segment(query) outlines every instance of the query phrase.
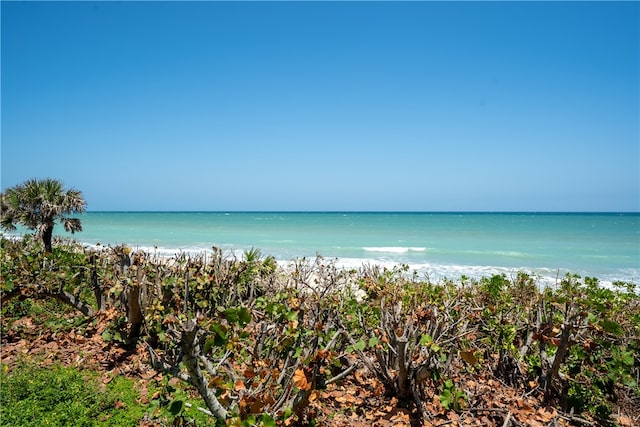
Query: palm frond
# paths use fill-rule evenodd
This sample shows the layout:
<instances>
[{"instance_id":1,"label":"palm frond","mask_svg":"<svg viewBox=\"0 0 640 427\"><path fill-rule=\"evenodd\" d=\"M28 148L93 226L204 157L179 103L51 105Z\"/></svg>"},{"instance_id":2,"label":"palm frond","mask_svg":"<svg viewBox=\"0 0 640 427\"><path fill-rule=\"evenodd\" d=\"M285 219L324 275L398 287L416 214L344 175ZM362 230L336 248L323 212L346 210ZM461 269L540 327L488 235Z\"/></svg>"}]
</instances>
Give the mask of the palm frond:
<instances>
[{"instance_id":1,"label":"palm frond","mask_svg":"<svg viewBox=\"0 0 640 427\"><path fill-rule=\"evenodd\" d=\"M76 232L82 231L82 227L80 219L76 218L72 218L63 217L61 220L64 227L67 232L75 233Z\"/></svg>"},{"instance_id":2,"label":"palm frond","mask_svg":"<svg viewBox=\"0 0 640 427\"><path fill-rule=\"evenodd\" d=\"M68 232L82 231L81 221L77 218L67 218L62 215L85 212L86 202L81 191L74 189L65 189L62 183L58 180L49 178L39 179L32 178L27 180L23 183L8 189L1 195L0 203L1 211L0 226L6 229L15 229L15 224L21 224L30 229L41 231L45 228L52 227L58 217Z\"/></svg>"}]
</instances>

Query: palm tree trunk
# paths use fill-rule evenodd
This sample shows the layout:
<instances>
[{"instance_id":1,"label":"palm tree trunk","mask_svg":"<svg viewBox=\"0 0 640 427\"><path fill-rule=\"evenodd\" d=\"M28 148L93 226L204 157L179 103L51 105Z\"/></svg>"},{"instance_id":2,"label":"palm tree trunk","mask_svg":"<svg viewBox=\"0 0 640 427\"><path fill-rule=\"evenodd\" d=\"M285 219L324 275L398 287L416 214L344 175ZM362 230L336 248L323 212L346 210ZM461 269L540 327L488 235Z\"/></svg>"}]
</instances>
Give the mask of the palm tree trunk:
<instances>
[{"instance_id":1,"label":"palm tree trunk","mask_svg":"<svg viewBox=\"0 0 640 427\"><path fill-rule=\"evenodd\" d=\"M44 245L46 254L47 253L51 253L52 251L52 234L54 226L53 222L48 222L44 224L43 223L42 234L42 238Z\"/></svg>"}]
</instances>

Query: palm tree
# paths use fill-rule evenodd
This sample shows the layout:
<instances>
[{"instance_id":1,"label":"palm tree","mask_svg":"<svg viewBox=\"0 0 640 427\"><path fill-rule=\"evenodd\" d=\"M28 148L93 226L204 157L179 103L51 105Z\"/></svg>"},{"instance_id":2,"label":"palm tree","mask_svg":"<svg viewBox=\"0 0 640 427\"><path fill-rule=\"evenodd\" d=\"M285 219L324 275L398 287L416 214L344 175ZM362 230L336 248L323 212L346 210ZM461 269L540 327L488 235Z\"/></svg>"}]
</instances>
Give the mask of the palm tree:
<instances>
[{"instance_id":1,"label":"palm tree","mask_svg":"<svg viewBox=\"0 0 640 427\"><path fill-rule=\"evenodd\" d=\"M66 231L73 233L77 231L82 231L81 221L77 218L70 218L65 216L66 214L81 213L85 211L86 203L80 190L64 189L62 183L55 179L47 178L42 180L36 179L29 179L23 183L7 189L4 193L0 194L0 226L8 230L15 230L16 224L20 224L31 230L37 230L44 244L46 253L52 251L52 233L57 218L63 224Z\"/></svg>"}]
</instances>

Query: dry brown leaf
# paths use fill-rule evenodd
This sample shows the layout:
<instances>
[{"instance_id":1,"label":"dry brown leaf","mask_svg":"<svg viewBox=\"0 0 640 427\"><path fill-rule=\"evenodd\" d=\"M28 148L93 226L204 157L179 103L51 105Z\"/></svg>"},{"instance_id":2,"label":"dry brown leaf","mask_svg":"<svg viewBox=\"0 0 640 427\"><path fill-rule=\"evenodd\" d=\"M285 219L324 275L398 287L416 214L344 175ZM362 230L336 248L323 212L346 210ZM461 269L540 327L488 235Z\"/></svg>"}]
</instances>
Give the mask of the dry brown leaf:
<instances>
[{"instance_id":1,"label":"dry brown leaf","mask_svg":"<svg viewBox=\"0 0 640 427\"><path fill-rule=\"evenodd\" d=\"M557 411L553 408L548 408L542 407L544 408L539 408L537 412L536 413L537 419L543 422L543 423L547 423L554 419L557 415Z\"/></svg>"},{"instance_id":2,"label":"dry brown leaf","mask_svg":"<svg viewBox=\"0 0 640 427\"><path fill-rule=\"evenodd\" d=\"M629 417L622 415L621 415L617 417L618 419L618 423L619 423L621 427L632 427L633 425L633 420Z\"/></svg>"},{"instance_id":3,"label":"dry brown leaf","mask_svg":"<svg viewBox=\"0 0 640 427\"><path fill-rule=\"evenodd\" d=\"M473 352L469 351L461 351L460 354L463 360L469 364L471 365L475 365L478 361Z\"/></svg>"},{"instance_id":4,"label":"dry brown leaf","mask_svg":"<svg viewBox=\"0 0 640 427\"><path fill-rule=\"evenodd\" d=\"M334 399L337 402L343 404L347 402L345 395L338 395L340 396L335 396Z\"/></svg>"},{"instance_id":5,"label":"dry brown leaf","mask_svg":"<svg viewBox=\"0 0 640 427\"><path fill-rule=\"evenodd\" d=\"M257 400L253 402L252 402L250 406L250 409L251 413L256 414L263 412L264 408L264 402Z\"/></svg>"},{"instance_id":6,"label":"dry brown leaf","mask_svg":"<svg viewBox=\"0 0 640 427\"><path fill-rule=\"evenodd\" d=\"M460 417L457 413L453 411L449 411L447 414L447 418L451 421L457 421L461 418Z\"/></svg>"},{"instance_id":7,"label":"dry brown leaf","mask_svg":"<svg viewBox=\"0 0 640 427\"><path fill-rule=\"evenodd\" d=\"M303 369L299 369L295 371L293 378L293 382L296 387L301 390L309 390L311 387L311 385L307 379L307 378Z\"/></svg>"}]
</instances>

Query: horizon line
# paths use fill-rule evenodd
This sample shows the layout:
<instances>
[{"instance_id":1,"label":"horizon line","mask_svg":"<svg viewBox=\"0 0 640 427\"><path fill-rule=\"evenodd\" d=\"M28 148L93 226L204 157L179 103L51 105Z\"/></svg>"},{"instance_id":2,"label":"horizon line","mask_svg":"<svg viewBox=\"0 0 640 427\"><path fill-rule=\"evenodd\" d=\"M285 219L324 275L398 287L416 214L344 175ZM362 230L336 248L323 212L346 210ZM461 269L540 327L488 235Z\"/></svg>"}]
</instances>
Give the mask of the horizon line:
<instances>
[{"instance_id":1,"label":"horizon line","mask_svg":"<svg viewBox=\"0 0 640 427\"><path fill-rule=\"evenodd\" d=\"M370 213L374 214L378 213L399 214L495 214L640 214L640 210L634 211L599 210L595 211L569 210L565 211L559 210L555 211L551 210L491 210L393 210L196 210L125 210L118 209L114 210L86 210L85 213L351 213L366 214Z\"/></svg>"}]
</instances>

